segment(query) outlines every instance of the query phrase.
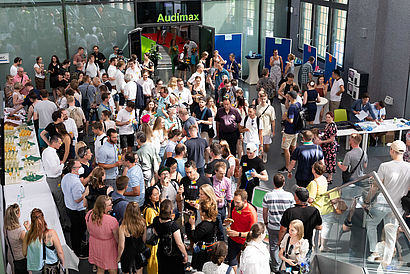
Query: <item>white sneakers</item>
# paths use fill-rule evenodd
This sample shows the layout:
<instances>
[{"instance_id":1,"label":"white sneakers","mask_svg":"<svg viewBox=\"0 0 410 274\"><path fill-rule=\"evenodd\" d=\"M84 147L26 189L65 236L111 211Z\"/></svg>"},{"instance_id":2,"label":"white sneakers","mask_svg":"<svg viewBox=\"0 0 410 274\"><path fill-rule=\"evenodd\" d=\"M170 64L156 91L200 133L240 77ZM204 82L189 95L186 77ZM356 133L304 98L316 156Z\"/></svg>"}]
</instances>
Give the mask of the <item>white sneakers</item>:
<instances>
[{"instance_id":1,"label":"white sneakers","mask_svg":"<svg viewBox=\"0 0 410 274\"><path fill-rule=\"evenodd\" d=\"M263 163L265 163L266 165L267 161L267 153L263 152L262 157Z\"/></svg>"}]
</instances>

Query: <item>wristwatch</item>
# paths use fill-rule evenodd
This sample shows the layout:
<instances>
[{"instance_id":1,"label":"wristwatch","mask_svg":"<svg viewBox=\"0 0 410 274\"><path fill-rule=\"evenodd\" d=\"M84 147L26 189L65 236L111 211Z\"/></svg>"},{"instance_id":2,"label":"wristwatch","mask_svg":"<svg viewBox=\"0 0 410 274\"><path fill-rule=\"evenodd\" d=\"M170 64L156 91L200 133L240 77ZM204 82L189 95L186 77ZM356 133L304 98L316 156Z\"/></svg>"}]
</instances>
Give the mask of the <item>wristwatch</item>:
<instances>
[{"instance_id":1,"label":"wristwatch","mask_svg":"<svg viewBox=\"0 0 410 274\"><path fill-rule=\"evenodd\" d=\"M239 232L239 237L243 237L241 235L241 232Z\"/></svg>"}]
</instances>

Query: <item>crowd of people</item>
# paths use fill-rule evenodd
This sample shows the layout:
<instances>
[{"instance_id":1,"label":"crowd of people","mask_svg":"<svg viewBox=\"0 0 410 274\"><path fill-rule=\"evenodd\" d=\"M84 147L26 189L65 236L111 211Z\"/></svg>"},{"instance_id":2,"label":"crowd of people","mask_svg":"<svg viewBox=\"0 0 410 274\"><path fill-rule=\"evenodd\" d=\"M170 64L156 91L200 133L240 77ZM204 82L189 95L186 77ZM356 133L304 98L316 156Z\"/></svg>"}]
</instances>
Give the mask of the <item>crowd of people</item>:
<instances>
[{"instance_id":1,"label":"crowd of people","mask_svg":"<svg viewBox=\"0 0 410 274\"><path fill-rule=\"evenodd\" d=\"M316 103L327 96L328 86L322 75L316 84L312 79L311 59L301 67L299 84L294 82L294 55L290 55L285 66L276 49L270 61L271 70L264 69L257 85L258 96L253 100L245 97L237 79L240 68L233 54L227 62L215 50L211 64L207 64L208 53L204 52L188 80L171 76L167 84L156 75L155 67L147 53L140 64L135 55L128 59L122 56L117 46L107 59L96 46L87 58L81 46L72 60L61 61L54 55L46 70L41 56L36 58L34 81L30 80L23 68L22 59L16 56L5 86L6 106L18 111L26 109L29 120L33 119L47 181L59 214L61 226L69 235L69 245L80 259L87 259L97 273L117 273L119 261L123 273L142 273L144 267L148 273L182 273L193 270L209 273L265 273L285 271L290 267L301 272L308 263L315 246L324 252L329 250L330 232L336 217L333 208L322 194L327 192L337 168L351 173L344 183L362 176L369 160L360 146L362 135L352 134L349 139L351 149L340 163L336 161L337 146L337 127L334 121L334 110L338 108L344 88L338 69L333 72L334 83L330 83L330 111L321 114L327 123L323 130L303 130L301 108L306 107L306 121L311 124L316 114ZM64 256L56 231L48 229L41 209L32 209L31 222L24 222L25 229L19 225L20 212L18 204L7 207L5 219L6 235L17 273L41 273L43 267L55 268L64 264ZM400 198L406 195L410 182L410 164L406 162L410 138L408 133L407 147L402 141L395 141L389 150L393 161L380 166L378 174L400 209ZM268 154L275 134L277 116L282 122L282 143L285 165L273 177L267 173ZM273 182L274 189L266 194L263 200L263 221L258 222L256 210L252 203L254 190L262 181ZM372 119L380 121L385 118L382 101L370 106L367 95L352 106L354 112L368 110ZM373 223L368 233L371 252L376 252L375 228L388 213L383 211ZM283 189L287 178L296 178L297 189L292 194ZM281 116L276 115L272 100L280 100ZM315 241L314 233L321 230L320 242ZM186 40L186 50L192 50L192 41ZM302 136L303 145L297 146L298 136ZM269 244L263 242L269 233ZM45 88L48 77L50 90ZM188 263L189 253L193 259Z\"/></svg>"}]
</instances>

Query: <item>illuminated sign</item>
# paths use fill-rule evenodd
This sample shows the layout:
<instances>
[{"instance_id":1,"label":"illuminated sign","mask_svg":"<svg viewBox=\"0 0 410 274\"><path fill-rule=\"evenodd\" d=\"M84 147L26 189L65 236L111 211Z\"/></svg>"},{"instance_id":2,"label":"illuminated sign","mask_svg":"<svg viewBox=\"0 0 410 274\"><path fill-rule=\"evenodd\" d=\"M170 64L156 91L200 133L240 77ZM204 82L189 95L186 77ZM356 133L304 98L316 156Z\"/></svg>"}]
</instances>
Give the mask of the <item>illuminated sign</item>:
<instances>
[{"instance_id":1,"label":"illuminated sign","mask_svg":"<svg viewBox=\"0 0 410 274\"><path fill-rule=\"evenodd\" d=\"M179 22L185 22L200 21L199 16L199 14L182 14L176 13L172 15L164 15L160 13L158 16L157 23Z\"/></svg>"}]
</instances>

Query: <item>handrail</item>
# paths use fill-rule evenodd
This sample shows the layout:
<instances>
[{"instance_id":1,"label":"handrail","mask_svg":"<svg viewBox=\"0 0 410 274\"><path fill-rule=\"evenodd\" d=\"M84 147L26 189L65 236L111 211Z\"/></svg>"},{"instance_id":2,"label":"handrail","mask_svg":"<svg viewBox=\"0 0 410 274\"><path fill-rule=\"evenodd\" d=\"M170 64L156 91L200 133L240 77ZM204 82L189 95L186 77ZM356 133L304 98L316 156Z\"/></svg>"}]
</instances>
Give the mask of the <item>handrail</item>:
<instances>
[{"instance_id":1,"label":"handrail","mask_svg":"<svg viewBox=\"0 0 410 274\"><path fill-rule=\"evenodd\" d=\"M335 191L338 191L350 185L354 184L363 180L369 178L373 177L375 180L377 186L381 191L390 207L390 208L398 221L400 226L408 240L410 241L410 230L407 226L402 216L393 202L392 199L384 185L375 171L360 177L357 179L344 184L338 187L336 187L332 189L321 195L326 195Z\"/></svg>"},{"instance_id":2,"label":"handrail","mask_svg":"<svg viewBox=\"0 0 410 274\"><path fill-rule=\"evenodd\" d=\"M332 192L341 190L342 189L350 185L354 184L363 180L369 178L373 177L372 173L376 173L374 171L373 172L362 176L357 179L341 185L342 186L336 187L320 195L326 195Z\"/></svg>"}]
</instances>

